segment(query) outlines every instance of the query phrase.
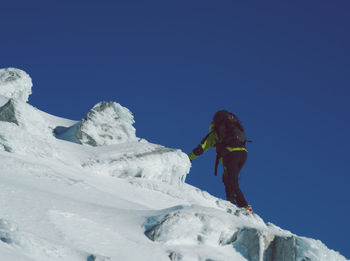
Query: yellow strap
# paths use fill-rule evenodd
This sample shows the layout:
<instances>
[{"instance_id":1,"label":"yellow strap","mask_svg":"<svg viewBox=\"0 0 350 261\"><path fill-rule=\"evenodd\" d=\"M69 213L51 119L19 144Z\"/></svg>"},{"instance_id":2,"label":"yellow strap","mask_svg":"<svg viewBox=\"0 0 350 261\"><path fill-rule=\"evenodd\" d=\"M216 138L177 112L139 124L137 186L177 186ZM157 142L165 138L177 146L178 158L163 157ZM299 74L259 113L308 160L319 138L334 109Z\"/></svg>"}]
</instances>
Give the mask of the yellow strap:
<instances>
[{"instance_id":1,"label":"yellow strap","mask_svg":"<svg viewBox=\"0 0 350 261\"><path fill-rule=\"evenodd\" d=\"M241 147L235 148L230 147L226 147L228 151L229 149L230 152L235 151L244 151L248 152L246 148Z\"/></svg>"}]
</instances>

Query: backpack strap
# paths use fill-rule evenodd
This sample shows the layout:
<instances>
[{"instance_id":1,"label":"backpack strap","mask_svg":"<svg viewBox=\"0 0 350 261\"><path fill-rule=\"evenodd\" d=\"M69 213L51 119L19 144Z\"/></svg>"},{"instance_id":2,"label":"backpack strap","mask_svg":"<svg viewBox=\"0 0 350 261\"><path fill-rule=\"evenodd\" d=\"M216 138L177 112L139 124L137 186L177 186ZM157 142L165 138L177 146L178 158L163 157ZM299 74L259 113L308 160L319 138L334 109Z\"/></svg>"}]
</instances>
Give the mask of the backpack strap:
<instances>
[{"instance_id":1,"label":"backpack strap","mask_svg":"<svg viewBox=\"0 0 350 261\"><path fill-rule=\"evenodd\" d=\"M218 154L216 155L215 170L215 176L217 176L217 171L219 163L219 160L220 158Z\"/></svg>"}]
</instances>

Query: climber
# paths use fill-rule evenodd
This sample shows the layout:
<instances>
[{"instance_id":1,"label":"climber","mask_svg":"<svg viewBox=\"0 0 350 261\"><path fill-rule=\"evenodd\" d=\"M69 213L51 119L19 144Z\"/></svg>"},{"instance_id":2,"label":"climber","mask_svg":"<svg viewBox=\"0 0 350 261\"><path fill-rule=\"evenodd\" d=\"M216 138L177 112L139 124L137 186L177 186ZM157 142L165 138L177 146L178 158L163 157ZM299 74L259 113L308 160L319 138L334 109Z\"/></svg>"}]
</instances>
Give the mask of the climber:
<instances>
[{"instance_id":1,"label":"climber","mask_svg":"<svg viewBox=\"0 0 350 261\"><path fill-rule=\"evenodd\" d=\"M246 135L240 122L234 114L224 110L220 110L214 114L213 120L210 126L210 132L192 152L188 155L191 162L211 147L216 147L217 157L215 171L215 175L217 175L217 166L220 160L222 162L224 171L223 178L227 200L241 208L243 208L253 213L251 206L247 202L239 186L239 173L243 166L247 158L247 150L245 147L246 141Z\"/></svg>"}]
</instances>

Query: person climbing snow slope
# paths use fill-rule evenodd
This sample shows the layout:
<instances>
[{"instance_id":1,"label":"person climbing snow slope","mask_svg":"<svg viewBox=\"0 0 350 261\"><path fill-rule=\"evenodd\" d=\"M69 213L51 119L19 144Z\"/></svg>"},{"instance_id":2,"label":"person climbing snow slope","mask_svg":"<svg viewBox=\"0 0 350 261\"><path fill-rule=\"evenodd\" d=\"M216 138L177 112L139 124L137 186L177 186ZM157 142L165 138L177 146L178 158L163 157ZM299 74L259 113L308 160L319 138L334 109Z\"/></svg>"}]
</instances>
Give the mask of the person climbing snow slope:
<instances>
[{"instance_id":1,"label":"person climbing snow slope","mask_svg":"<svg viewBox=\"0 0 350 261\"><path fill-rule=\"evenodd\" d=\"M201 142L189 155L191 162L210 148L215 147L216 149L217 157L215 169L215 175L217 175L217 166L220 160L222 162L224 171L223 178L227 200L241 208L243 208L253 213L252 209L246 200L239 186L239 174L247 159L246 138L245 132L238 118L232 113L225 110L220 110L214 114L213 120L210 126L210 132Z\"/></svg>"}]
</instances>

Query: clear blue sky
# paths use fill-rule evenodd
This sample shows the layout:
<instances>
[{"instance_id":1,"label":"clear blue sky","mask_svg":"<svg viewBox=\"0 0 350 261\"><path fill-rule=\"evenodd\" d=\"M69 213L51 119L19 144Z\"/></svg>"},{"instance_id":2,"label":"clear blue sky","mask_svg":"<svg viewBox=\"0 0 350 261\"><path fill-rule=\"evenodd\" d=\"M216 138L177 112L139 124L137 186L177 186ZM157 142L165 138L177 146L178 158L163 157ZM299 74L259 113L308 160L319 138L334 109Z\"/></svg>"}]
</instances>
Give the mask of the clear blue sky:
<instances>
[{"instance_id":1,"label":"clear blue sky","mask_svg":"<svg viewBox=\"0 0 350 261\"><path fill-rule=\"evenodd\" d=\"M241 185L253 209L266 220L298 234L318 239L349 258L350 210L348 186L350 181L349 150L350 44L350 4L349 0L243 1L230 0L202 1L135 1L131 0L115 1L46 1L5 1L1 3L0 58L1 67L16 67L24 70L32 76L34 85L30 103L42 110L62 117L79 120L99 101L116 101L127 107L135 114L137 135L156 143L190 152L206 134L213 115L219 109L231 110L241 118L249 136L254 142L248 146L249 156L241 176ZM214 177L215 151L209 151L195 162L188 177L188 182L219 197L224 197L224 187L219 177Z\"/></svg>"}]
</instances>

